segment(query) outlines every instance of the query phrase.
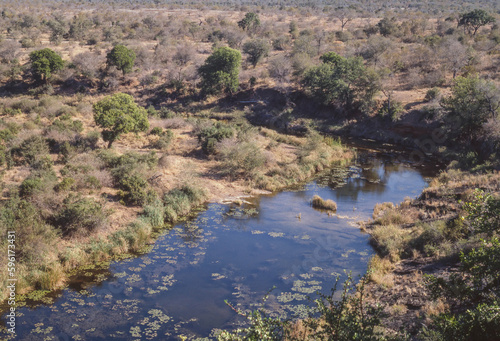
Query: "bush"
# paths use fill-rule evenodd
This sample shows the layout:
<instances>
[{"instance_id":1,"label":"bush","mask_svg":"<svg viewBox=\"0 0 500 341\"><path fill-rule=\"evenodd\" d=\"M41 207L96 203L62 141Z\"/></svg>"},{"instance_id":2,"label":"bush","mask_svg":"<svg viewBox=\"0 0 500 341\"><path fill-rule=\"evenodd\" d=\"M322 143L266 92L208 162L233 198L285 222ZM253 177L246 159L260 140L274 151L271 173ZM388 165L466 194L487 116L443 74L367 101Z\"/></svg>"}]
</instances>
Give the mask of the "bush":
<instances>
[{"instance_id":1,"label":"bush","mask_svg":"<svg viewBox=\"0 0 500 341\"><path fill-rule=\"evenodd\" d=\"M422 335L422 339L428 341L454 340L455 341L469 341L473 340L482 341L492 341L500 339L500 316L499 312L500 308L499 304L479 304L476 308L468 310L464 313L455 315L449 314L441 314L434 318L430 327L424 328Z\"/></svg>"},{"instance_id":2,"label":"bush","mask_svg":"<svg viewBox=\"0 0 500 341\"><path fill-rule=\"evenodd\" d=\"M107 62L108 66L115 66L118 70L122 71L123 75L132 71L136 55L134 51L122 45L116 45L107 55Z\"/></svg>"},{"instance_id":3,"label":"bush","mask_svg":"<svg viewBox=\"0 0 500 341\"><path fill-rule=\"evenodd\" d=\"M74 189L75 185L75 179L74 179L70 177L65 177L67 178L63 178L60 183L57 184L54 189L58 192L67 191Z\"/></svg>"},{"instance_id":4,"label":"bush","mask_svg":"<svg viewBox=\"0 0 500 341\"><path fill-rule=\"evenodd\" d=\"M133 205L137 205L141 206L152 201L155 197L155 193L150 190L147 180L137 174L127 174L118 180L118 184L119 188L123 191L121 195L124 201L128 204Z\"/></svg>"},{"instance_id":5,"label":"bush","mask_svg":"<svg viewBox=\"0 0 500 341\"><path fill-rule=\"evenodd\" d=\"M13 157L19 157L20 159L16 163L32 165L34 164L43 157L49 155L49 147L47 142L43 137L38 135L34 135L26 139L21 143L19 147L12 149Z\"/></svg>"},{"instance_id":6,"label":"bush","mask_svg":"<svg viewBox=\"0 0 500 341\"><path fill-rule=\"evenodd\" d=\"M424 101L429 102L431 101L439 98L441 94L441 92L439 88L434 87L434 88L428 90L424 98Z\"/></svg>"},{"instance_id":7,"label":"bush","mask_svg":"<svg viewBox=\"0 0 500 341\"><path fill-rule=\"evenodd\" d=\"M216 145L216 149L218 157L221 161L221 169L224 174L234 176L240 173L247 175L251 174L256 169L264 165L266 158L262 151L255 142L245 141L247 142L242 142L235 139L225 139Z\"/></svg>"},{"instance_id":8,"label":"bush","mask_svg":"<svg viewBox=\"0 0 500 341\"><path fill-rule=\"evenodd\" d=\"M55 215L54 220L56 226L62 231L64 235L72 235L78 233L86 234L90 232L94 231L103 225L107 217L107 214L104 209L102 204L91 198L76 197L70 194L64 201L64 205L60 212Z\"/></svg>"},{"instance_id":9,"label":"bush","mask_svg":"<svg viewBox=\"0 0 500 341\"><path fill-rule=\"evenodd\" d=\"M180 215L188 214L192 207L199 204L204 200L206 196L205 191L197 187L186 185L180 188L174 189L169 192L164 196L163 201L165 209L165 220L168 222L173 223L177 220Z\"/></svg>"},{"instance_id":10,"label":"bush","mask_svg":"<svg viewBox=\"0 0 500 341\"><path fill-rule=\"evenodd\" d=\"M163 227L165 222L164 215L164 208L163 203L159 200L154 201L151 205L147 205L144 207L143 216L153 228L159 228Z\"/></svg>"},{"instance_id":11,"label":"bush","mask_svg":"<svg viewBox=\"0 0 500 341\"><path fill-rule=\"evenodd\" d=\"M385 226L379 226L375 227L371 234L371 242L375 245L382 255L388 255L394 260L398 260L402 257L407 255L408 251L408 247L411 237L409 231L403 229L395 225L389 225Z\"/></svg>"},{"instance_id":12,"label":"bush","mask_svg":"<svg viewBox=\"0 0 500 341\"><path fill-rule=\"evenodd\" d=\"M116 245L122 248L123 252L136 252L140 250L148 241L151 235L152 229L151 225L142 219L137 219L137 220L129 224L125 229L117 231L111 236L110 240Z\"/></svg>"},{"instance_id":13,"label":"bush","mask_svg":"<svg viewBox=\"0 0 500 341\"><path fill-rule=\"evenodd\" d=\"M155 135L159 136L163 135L163 129L160 127L154 127L150 132L151 135Z\"/></svg>"},{"instance_id":14,"label":"bush","mask_svg":"<svg viewBox=\"0 0 500 341\"><path fill-rule=\"evenodd\" d=\"M219 122L216 123L216 124L203 129L198 133L198 141L201 143L202 149L206 154L215 154L216 150L216 144L226 138L230 138L234 135L234 131L231 127Z\"/></svg>"},{"instance_id":15,"label":"bush","mask_svg":"<svg viewBox=\"0 0 500 341\"><path fill-rule=\"evenodd\" d=\"M161 134L158 140L154 142L153 147L162 150L167 150L170 146L174 137L174 133L171 130L167 130Z\"/></svg>"},{"instance_id":16,"label":"bush","mask_svg":"<svg viewBox=\"0 0 500 341\"><path fill-rule=\"evenodd\" d=\"M311 205L315 208L317 208L327 210L336 211L337 209L337 204L332 200L325 200L320 197L321 196L315 195L314 196L311 201Z\"/></svg>"},{"instance_id":17,"label":"bush","mask_svg":"<svg viewBox=\"0 0 500 341\"><path fill-rule=\"evenodd\" d=\"M122 93L116 93L103 99L93 105L94 115L94 119L97 125L103 128L103 139L108 142L108 148L110 148L113 142L119 138L123 133L146 131L149 127L149 123L146 110L142 107L138 106L130 95Z\"/></svg>"},{"instance_id":18,"label":"bush","mask_svg":"<svg viewBox=\"0 0 500 341\"><path fill-rule=\"evenodd\" d=\"M23 181L20 186L20 192L19 192L22 197L29 197L33 195L36 192L40 191L43 187L43 183L42 179L38 178L28 178Z\"/></svg>"}]
</instances>

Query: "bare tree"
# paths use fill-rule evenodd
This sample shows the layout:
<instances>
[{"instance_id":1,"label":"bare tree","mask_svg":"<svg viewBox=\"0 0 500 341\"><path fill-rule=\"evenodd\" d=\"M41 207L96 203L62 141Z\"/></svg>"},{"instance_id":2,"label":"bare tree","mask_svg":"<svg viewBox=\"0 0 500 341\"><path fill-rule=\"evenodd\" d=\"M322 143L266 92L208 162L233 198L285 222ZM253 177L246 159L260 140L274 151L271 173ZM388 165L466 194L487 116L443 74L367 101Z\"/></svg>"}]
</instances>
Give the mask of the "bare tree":
<instances>
[{"instance_id":1,"label":"bare tree","mask_svg":"<svg viewBox=\"0 0 500 341\"><path fill-rule=\"evenodd\" d=\"M456 78L458 72L462 70L464 67L472 64L474 59L474 52L471 47L467 47L458 41L453 39L446 39L440 47L440 55L444 63L446 68L452 72L454 78Z\"/></svg>"},{"instance_id":2,"label":"bare tree","mask_svg":"<svg viewBox=\"0 0 500 341\"><path fill-rule=\"evenodd\" d=\"M338 8L333 14L333 16L339 20L341 24L341 31L343 32L345 27L349 22L353 20L354 14L350 9L344 8Z\"/></svg>"}]
</instances>

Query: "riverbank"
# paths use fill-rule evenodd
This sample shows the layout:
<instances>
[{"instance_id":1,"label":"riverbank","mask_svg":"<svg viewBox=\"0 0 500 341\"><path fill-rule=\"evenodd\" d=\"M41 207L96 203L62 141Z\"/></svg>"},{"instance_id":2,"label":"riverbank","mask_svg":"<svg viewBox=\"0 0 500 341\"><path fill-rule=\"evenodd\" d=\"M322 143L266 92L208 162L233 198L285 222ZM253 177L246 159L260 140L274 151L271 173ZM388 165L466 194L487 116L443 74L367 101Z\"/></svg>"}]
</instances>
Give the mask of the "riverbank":
<instances>
[{"instance_id":1,"label":"riverbank","mask_svg":"<svg viewBox=\"0 0 500 341\"><path fill-rule=\"evenodd\" d=\"M467 221L466 203L477 202L475 189L479 189L496 197L500 194L500 173L473 174L452 169L444 172L434 179L418 198L404 201L398 205L387 203L377 205L374 210L373 220L363 225L363 229L371 235L371 241L378 254L372 258L368 276L371 281L365 288L368 305L381 305L383 312L381 324L389 335L409 335L413 338L421 339L422 327L432 328L436 316L443 313L460 313L471 307L466 301L444 296L436 297L430 286L429 276L446 279L461 273L460 255L483 245L482 239L488 236L483 233L471 233L471 221Z\"/></svg>"},{"instance_id":2,"label":"riverbank","mask_svg":"<svg viewBox=\"0 0 500 341\"><path fill-rule=\"evenodd\" d=\"M302 182L333 164L346 164L353 158L353 152L336 141L313 132L303 137L281 134L269 129L252 127L242 117L236 122L223 123L232 136L215 144L216 151L209 154L203 149L203 133L218 126L210 118L178 116L167 118L151 117L151 130L145 134L128 134L114 144L113 149L107 150L95 132L91 112L82 110L61 127L54 127L53 118L44 117L32 128L33 117L22 115L11 120L16 132L14 138L9 141L11 159L2 173L2 224L16 231L18 294L25 294L34 290L54 290L64 286L69 273L81 266L140 252L163 230L205 202L240 201L242 197L268 193ZM71 123L79 121L84 129L79 133L71 130ZM7 268L2 262L1 283L7 284ZM3 285L2 298L7 296L7 286ZM38 139L37 134L48 136Z\"/></svg>"}]
</instances>

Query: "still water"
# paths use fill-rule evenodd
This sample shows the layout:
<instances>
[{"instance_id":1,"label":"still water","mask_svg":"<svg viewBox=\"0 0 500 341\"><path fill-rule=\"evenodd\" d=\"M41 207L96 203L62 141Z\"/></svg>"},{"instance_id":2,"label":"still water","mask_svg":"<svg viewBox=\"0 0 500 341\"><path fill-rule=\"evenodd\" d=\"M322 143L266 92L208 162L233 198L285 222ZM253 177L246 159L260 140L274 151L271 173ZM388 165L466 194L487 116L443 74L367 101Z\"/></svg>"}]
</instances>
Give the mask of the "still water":
<instances>
[{"instance_id":1,"label":"still water","mask_svg":"<svg viewBox=\"0 0 500 341\"><path fill-rule=\"evenodd\" d=\"M356 162L342 169L326 172L310 183L277 194L250 199L248 203L241 206L234 205L208 204L205 209L191 219L179 224L159 237L150 251L144 255L115 262L99 270L82 270L66 289L52 294L42 302L35 302L18 309L16 332L18 340L172 340L204 338L212 339L219 329L234 329L245 321L225 303L225 299L242 311L265 307L271 315L286 318L298 318L307 316L307 308L317 292L329 293L338 275L345 279L345 270L352 271L354 276L364 274L369 259L374 253L368 242L369 236L360 232L355 222L371 218L374 204L382 202L400 202L406 197L417 197L426 186L428 177L435 175L433 170L419 168L397 160L394 154L369 151L360 151ZM316 193L324 199L332 199L339 205L335 216L312 208L309 201ZM262 298L274 287L264 304Z\"/></svg>"}]
</instances>

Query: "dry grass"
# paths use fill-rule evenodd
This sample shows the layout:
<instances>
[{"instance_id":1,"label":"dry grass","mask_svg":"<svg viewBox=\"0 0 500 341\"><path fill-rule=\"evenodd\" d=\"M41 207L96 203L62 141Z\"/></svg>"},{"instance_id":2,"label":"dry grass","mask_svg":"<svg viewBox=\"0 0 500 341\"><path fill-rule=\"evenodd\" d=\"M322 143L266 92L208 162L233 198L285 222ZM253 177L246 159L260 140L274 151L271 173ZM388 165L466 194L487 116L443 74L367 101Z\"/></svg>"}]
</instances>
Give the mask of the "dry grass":
<instances>
[{"instance_id":1,"label":"dry grass","mask_svg":"<svg viewBox=\"0 0 500 341\"><path fill-rule=\"evenodd\" d=\"M391 202L385 202L383 203L377 203L374 208L373 211L373 219L376 219L382 215L386 210L395 208L394 204Z\"/></svg>"},{"instance_id":2,"label":"dry grass","mask_svg":"<svg viewBox=\"0 0 500 341\"><path fill-rule=\"evenodd\" d=\"M407 249L409 240L411 239L410 231L403 229L396 225L388 225L376 226L371 232L372 243L378 248L383 255L389 256L392 261L398 261Z\"/></svg>"},{"instance_id":3,"label":"dry grass","mask_svg":"<svg viewBox=\"0 0 500 341\"><path fill-rule=\"evenodd\" d=\"M394 275L391 273L394 268L394 264L387 258L382 258L376 255L371 258L369 265L369 269L368 273L371 281L386 288L390 288L394 286Z\"/></svg>"},{"instance_id":4,"label":"dry grass","mask_svg":"<svg viewBox=\"0 0 500 341\"><path fill-rule=\"evenodd\" d=\"M337 211L337 205L334 201L329 199L327 200L322 199L320 196L316 195L315 194L311 201L312 206L315 208L333 211Z\"/></svg>"}]
</instances>

